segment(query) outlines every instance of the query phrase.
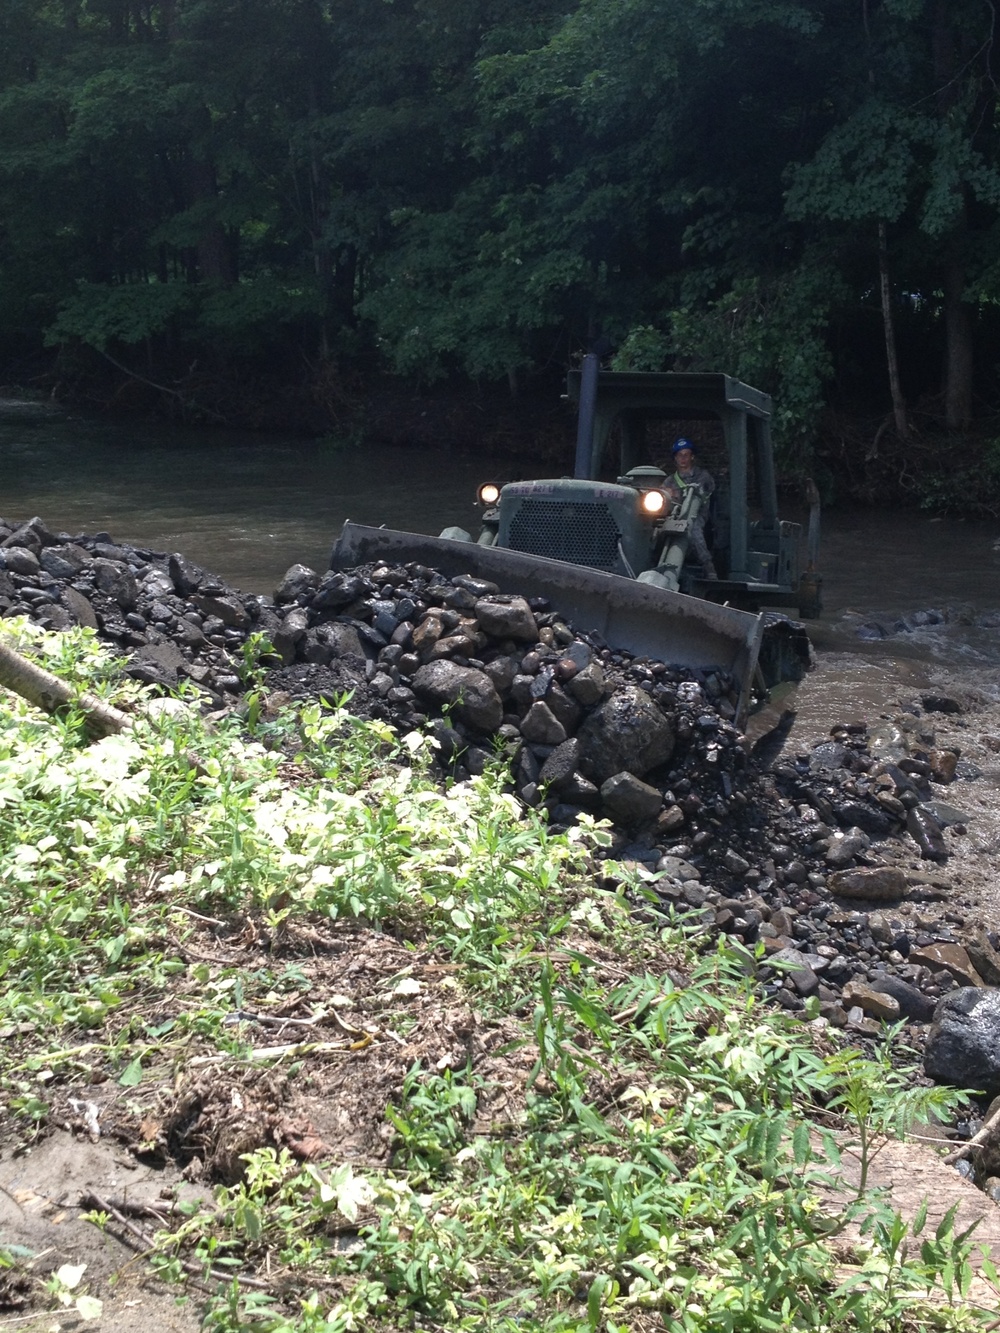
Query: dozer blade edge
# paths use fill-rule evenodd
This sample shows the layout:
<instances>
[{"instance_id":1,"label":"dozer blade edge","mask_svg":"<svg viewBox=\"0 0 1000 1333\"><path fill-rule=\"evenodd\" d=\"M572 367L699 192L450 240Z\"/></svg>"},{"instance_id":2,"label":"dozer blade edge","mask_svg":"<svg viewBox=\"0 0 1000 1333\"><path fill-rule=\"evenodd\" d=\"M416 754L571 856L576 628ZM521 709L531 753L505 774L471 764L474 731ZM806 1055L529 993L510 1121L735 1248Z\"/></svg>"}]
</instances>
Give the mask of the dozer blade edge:
<instances>
[{"instance_id":1,"label":"dozer blade edge","mask_svg":"<svg viewBox=\"0 0 1000 1333\"><path fill-rule=\"evenodd\" d=\"M681 666L702 669L720 667L730 672L739 686L737 725L744 725L749 708L752 685L765 632L765 618L605 572L506 549L347 522L334 546L329 567L340 570L376 562L402 565L413 561L438 570L448 578L463 573L493 581L503 592L529 597L545 597L581 631L597 631L610 646Z\"/></svg>"}]
</instances>

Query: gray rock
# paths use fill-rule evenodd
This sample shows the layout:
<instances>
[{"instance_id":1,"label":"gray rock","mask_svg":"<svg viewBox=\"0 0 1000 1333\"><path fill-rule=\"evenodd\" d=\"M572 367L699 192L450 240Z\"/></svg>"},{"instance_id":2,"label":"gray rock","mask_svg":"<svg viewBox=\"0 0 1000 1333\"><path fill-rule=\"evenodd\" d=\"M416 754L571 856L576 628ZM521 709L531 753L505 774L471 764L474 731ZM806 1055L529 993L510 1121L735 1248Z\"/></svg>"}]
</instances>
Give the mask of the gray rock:
<instances>
[{"instance_id":1,"label":"gray rock","mask_svg":"<svg viewBox=\"0 0 1000 1333\"><path fill-rule=\"evenodd\" d=\"M599 663L590 661L580 669L578 673L567 682L567 690L583 707L590 707L598 703L603 697L605 689L605 679L603 671ZM571 651L575 645L571 644L567 652Z\"/></svg>"},{"instance_id":2,"label":"gray rock","mask_svg":"<svg viewBox=\"0 0 1000 1333\"><path fill-rule=\"evenodd\" d=\"M537 777L537 781L545 785L558 795L562 795L567 786L572 783L579 760L579 743L574 737L559 744L545 760Z\"/></svg>"},{"instance_id":3,"label":"gray rock","mask_svg":"<svg viewBox=\"0 0 1000 1333\"><path fill-rule=\"evenodd\" d=\"M795 948L783 948L769 957L768 965L779 965L781 974L788 976L799 995L804 996L810 995L818 988L819 980L804 954Z\"/></svg>"},{"instance_id":4,"label":"gray rock","mask_svg":"<svg viewBox=\"0 0 1000 1333\"><path fill-rule=\"evenodd\" d=\"M135 605L138 595L138 585L134 574L126 563L98 558L92 562L91 568L96 588L107 597L115 602L124 610L131 610Z\"/></svg>"},{"instance_id":5,"label":"gray rock","mask_svg":"<svg viewBox=\"0 0 1000 1333\"><path fill-rule=\"evenodd\" d=\"M273 646L285 665L291 664L295 659L297 646L305 636L309 627L308 615L303 608L294 608L285 615L280 624L271 632L270 637Z\"/></svg>"},{"instance_id":6,"label":"gray rock","mask_svg":"<svg viewBox=\"0 0 1000 1333\"><path fill-rule=\"evenodd\" d=\"M93 608L86 596L70 586L62 588L61 597L61 602L75 623L96 630L98 629L98 621Z\"/></svg>"},{"instance_id":7,"label":"gray rock","mask_svg":"<svg viewBox=\"0 0 1000 1333\"><path fill-rule=\"evenodd\" d=\"M274 593L274 601L279 604L297 601L301 597L314 595L320 581L318 574L310 568L300 564L295 564L286 571Z\"/></svg>"},{"instance_id":8,"label":"gray rock","mask_svg":"<svg viewBox=\"0 0 1000 1333\"><path fill-rule=\"evenodd\" d=\"M657 871L672 879L682 882L700 879L700 871L693 865L681 857L667 854L658 859L656 866Z\"/></svg>"},{"instance_id":9,"label":"gray rock","mask_svg":"<svg viewBox=\"0 0 1000 1333\"><path fill-rule=\"evenodd\" d=\"M40 568L55 578L64 579L74 579L85 566L91 562L92 557L84 549L73 544L68 543L57 547L44 547L39 554L38 559Z\"/></svg>"},{"instance_id":10,"label":"gray rock","mask_svg":"<svg viewBox=\"0 0 1000 1333\"><path fill-rule=\"evenodd\" d=\"M450 579L453 586L461 588L479 598L499 593L500 589L494 582L473 575L459 574Z\"/></svg>"},{"instance_id":11,"label":"gray rock","mask_svg":"<svg viewBox=\"0 0 1000 1333\"><path fill-rule=\"evenodd\" d=\"M830 839L824 857L826 864L832 868L838 869L852 865L855 857L864 853L870 847L870 840L867 835L859 831L841 836L835 836Z\"/></svg>"},{"instance_id":12,"label":"gray rock","mask_svg":"<svg viewBox=\"0 0 1000 1333\"><path fill-rule=\"evenodd\" d=\"M412 687L418 698L435 705L453 708L458 719L479 731L492 732L499 727L503 718L503 704L492 682L484 671L445 660L440 660L420 667L413 677Z\"/></svg>"},{"instance_id":13,"label":"gray rock","mask_svg":"<svg viewBox=\"0 0 1000 1333\"><path fill-rule=\"evenodd\" d=\"M482 598L475 603L474 609L477 620L484 631L493 638L518 642L536 643L538 639L538 626L526 599L522 597L497 594Z\"/></svg>"},{"instance_id":14,"label":"gray rock","mask_svg":"<svg viewBox=\"0 0 1000 1333\"><path fill-rule=\"evenodd\" d=\"M841 897L878 901L902 898L906 895L907 884L904 872L897 867L881 866L849 870L839 870L830 875L828 885L830 892Z\"/></svg>"},{"instance_id":15,"label":"gray rock","mask_svg":"<svg viewBox=\"0 0 1000 1333\"><path fill-rule=\"evenodd\" d=\"M559 684L553 681L549 686L544 697L544 701L554 716L562 725L568 734L574 733L579 723L582 715L580 705L567 695Z\"/></svg>"},{"instance_id":16,"label":"gray rock","mask_svg":"<svg viewBox=\"0 0 1000 1333\"><path fill-rule=\"evenodd\" d=\"M675 730L672 718L661 712L644 691L631 685L618 690L585 719L577 734L581 745L581 770L600 784L618 772L627 771L639 777L669 760L674 750Z\"/></svg>"},{"instance_id":17,"label":"gray rock","mask_svg":"<svg viewBox=\"0 0 1000 1333\"><path fill-rule=\"evenodd\" d=\"M3 564L8 571L25 576L31 576L39 573L40 569L39 558L32 549L20 546L5 546L2 553Z\"/></svg>"},{"instance_id":18,"label":"gray rock","mask_svg":"<svg viewBox=\"0 0 1000 1333\"><path fill-rule=\"evenodd\" d=\"M943 997L936 1006L925 1044L924 1065L926 1074L935 1081L959 1087L980 1090L991 1096L1000 1094L1000 990L963 987Z\"/></svg>"},{"instance_id":19,"label":"gray rock","mask_svg":"<svg viewBox=\"0 0 1000 1333\"><path fill-rule=\"evenodd\" d=\"M493 659L485 665L485 670L499 693L504 696L510 690L517 672L517 665L513 658L505 655L501 655Z\"/></svg>"},{"instance_id":20,"label":"gray rock","mask_svg":"<svg viewBox=\"0 0 1000 1333\"><path fill-rule=\"evenodd\" d=\"M223 595L213 596L197 594L192 598L195 604L204 615L217 617L228 627L243 629L249 628L250 618L241 600L236 595Z\"/></svg>"},{"instance_id":21,"label":"gray rock","mask_svg":"<svg viewBox=\"0 0 1000 1333\"><path fill-rule=\"evenodd\" d=\"M604 808L612 818L626 825L643 823L653 819L660 810L663 800L661 792L625 770L610 777L600 786L600 795Z\"/></svg>"}]
</instances>

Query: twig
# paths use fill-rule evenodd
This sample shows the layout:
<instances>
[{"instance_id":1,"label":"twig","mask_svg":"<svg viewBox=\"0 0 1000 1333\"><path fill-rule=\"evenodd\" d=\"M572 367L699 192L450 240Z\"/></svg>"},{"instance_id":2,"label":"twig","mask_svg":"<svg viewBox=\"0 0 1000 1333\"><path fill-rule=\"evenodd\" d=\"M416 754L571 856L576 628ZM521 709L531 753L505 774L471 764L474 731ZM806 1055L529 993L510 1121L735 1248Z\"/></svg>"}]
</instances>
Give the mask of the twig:
<instances>
[{"instance_id":1,"label":"twig","mask_svg":"<svg viewBox=\"0 0 1000 1333\"><path fill-rule=\"evenodd\" d=\"M978 1132L952 1153L950 1153L943 1158L943 1162L947 1165L952 1165L968 1156L972 1149L983 1147L989 1138L995 1137L1000 1126L1000 1106L984 1123Z\"/></svg>"},{"instance_id":2,"label":"twig","mask_svg":"<svg viewBox=\"0 0 1000 1333\"><path fill-rule=\"evenodd\" d=\"M371 1044L370 1035L366 1033L367 1040L360 1040L349 1046L342 1043L328 1042L299 1042L276 1046L255 1048L244 1054L221 1053L216 1055L196 1057L188 1062L190 1067L203 1067L237 1059L253 1061L262 1061L315 1054L336 1054L349 1055L352 1051L362 1049Z\"/></svg>"},{"instance_id":3,"label":"twig","mask_svg":"<svg viewBox=\"0 0 1000 1333\"><path fill-rule=\"evenodd\" d=\"M225 927L227 923L219 919L207 916L175 903L170 903L170 910L177 911L185 914L194 919L216 927Z\"/></svg>"},{"instance_id":4,"label":"twig","mask_svg":"<svg viewBox=\"0 0 1000 1333\"><path fill-rule=\"evenodd\" d=\"M241 1285L260 1290L272 1290L272 1284L249 1276L212 1269L204 1270L201 1266L186 1260L179 1259L180 1267L204 1290L209 1290L204 1284L204 1279L208 1278L228 1284L235 1280ZM88 1192L81 1196L80 1203L82 1207L92 1207L110 1215L135 1238L141 1241L144 1250L151 1251L155 1249L152 1238L141 1228L131 1221L119 1210L96 1193Z\"/></svg>"}]
</instances>

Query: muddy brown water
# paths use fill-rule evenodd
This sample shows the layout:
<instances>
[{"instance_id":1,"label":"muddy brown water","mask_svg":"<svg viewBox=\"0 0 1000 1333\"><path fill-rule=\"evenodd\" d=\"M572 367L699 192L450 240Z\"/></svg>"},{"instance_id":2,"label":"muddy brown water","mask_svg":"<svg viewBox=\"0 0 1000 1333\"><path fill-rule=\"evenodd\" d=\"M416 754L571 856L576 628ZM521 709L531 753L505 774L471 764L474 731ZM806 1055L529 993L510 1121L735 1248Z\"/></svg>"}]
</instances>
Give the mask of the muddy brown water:
<instances>
[{"instance_id":1,"label":"muddy brown water","mask_svg":"<svg viewBox=\"0 0 1000 1333\"><path fill-rule=\"evenodd\" d=\"M107 531L117 540L183 554L247 592L270 592L290 564L300 562L322 570L344 519L435 534L448 523L476 529L475 488L482 480L512 476L509 462L473 453L360 444L317 443L237 432L184 430L161 423L111 421L0 400L0 514L10 518L43 517L50 526L73 532ZM818 668L791 701L798 714L797 735L827 730L834 721L875 715L926 690L973 688L1000 706L1000 523L934 519L920 512L835 509L824 515L822 549L825 615L810 627ZM945 611L948 622L900 632L875 642L858 636L873 619L891 630L895 622L925 608ZM518 463L519 475L531 475L531 467ZM994 611L997 627L981 624Z\"/></svg>"}]
</instances>

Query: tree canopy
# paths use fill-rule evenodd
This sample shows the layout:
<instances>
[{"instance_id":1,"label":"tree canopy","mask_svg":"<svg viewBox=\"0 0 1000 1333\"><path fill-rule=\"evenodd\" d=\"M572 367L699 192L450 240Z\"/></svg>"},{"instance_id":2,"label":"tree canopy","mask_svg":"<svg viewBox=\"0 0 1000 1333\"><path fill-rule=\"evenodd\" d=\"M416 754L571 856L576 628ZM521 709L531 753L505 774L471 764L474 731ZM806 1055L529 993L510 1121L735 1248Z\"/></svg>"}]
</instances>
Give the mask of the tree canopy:
<instances>
[{"instance_id":1,"label":"tree canopy","mask_svg":"<svg viewBox=\"0 0 1000 1333\"><path fill-rule=\"evenodd\" d=\"M136 374L167 379L193 364L321 373L326 366L382 367L421 379L518 380L566 365L602 332L621 366L726 370L776 394L781 439L790 457L808 451L822 404L840 399L895 414L901 432L913 411L933 408L955 430L997 403L995 312L1000 292L1000 195L994 5L982 0L530 0L6 0L0 18L0 343L7 364L44 345L65 356L82 347Z\"/></svg>"}]
</instances>

